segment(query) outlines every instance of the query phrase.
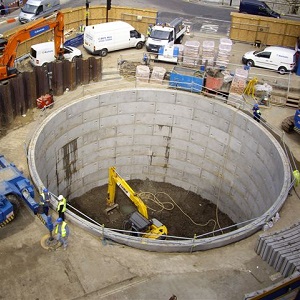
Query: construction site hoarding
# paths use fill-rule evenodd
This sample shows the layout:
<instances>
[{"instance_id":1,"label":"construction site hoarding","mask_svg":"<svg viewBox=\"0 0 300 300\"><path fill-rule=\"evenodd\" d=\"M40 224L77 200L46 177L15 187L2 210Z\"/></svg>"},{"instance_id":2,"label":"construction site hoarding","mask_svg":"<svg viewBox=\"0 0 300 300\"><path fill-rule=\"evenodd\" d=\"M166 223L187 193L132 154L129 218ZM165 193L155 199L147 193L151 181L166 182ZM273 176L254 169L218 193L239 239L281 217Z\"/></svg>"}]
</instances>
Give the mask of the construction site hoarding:
<instances>
[{"instance_id":1,"label":"construction site hoarding","mask_svg":"<svg viewBox=\"0 0 300 300\"><path fill-rule=\"evenodd\" d=\"M252 43L254 44L259 43L262 45L274 45L290 47L295 47L297 40L300 35L300 21L290 20L279 18L274 18L231 12L231 20L230 39L237 41Z\"/></svg>"}]
</instances>

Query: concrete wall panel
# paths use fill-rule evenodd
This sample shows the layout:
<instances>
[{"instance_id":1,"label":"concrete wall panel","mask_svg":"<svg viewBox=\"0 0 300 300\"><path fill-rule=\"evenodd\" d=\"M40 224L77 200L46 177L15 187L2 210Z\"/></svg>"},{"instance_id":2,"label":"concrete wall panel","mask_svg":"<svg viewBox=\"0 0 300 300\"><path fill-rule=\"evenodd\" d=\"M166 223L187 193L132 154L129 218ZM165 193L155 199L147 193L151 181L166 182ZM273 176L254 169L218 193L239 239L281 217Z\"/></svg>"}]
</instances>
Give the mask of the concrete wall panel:
<instances>
[{"instance_id":1,"label":"concrete wall panel","mask_svg":"<svg viewBox=\"0 0 300 300\"><path fill-rule=\"evenodd\" d=\"M211 128L209 124L200 122L196 120L195 119L192 123L191 121L191 130L194 131L195 131L204 135L208 136L210 131L210 127ZM183 127L184 129L184 126Z\"/></svg>"},{"instance_id":2,"label":"concrete wall panel","mask_svg":"<svg viewBox=\"0 0 300 300\"><path fill-rule=\"evenodd\" d=\"M205 149L206 148L210 141L208 136L194 131L191 131L190 136L190 140L193 145L199 146L201 147L202 145Z\"/></svg>"},{"instance_id":3,"label":"concrete wall panel","mask_svg":"<svg viewBox=\"0 0 300 300\"><path fill-rule=\"evenodd\" d=\"M126 179L147 179L162 182L166 182L196 193L218 205L219 209L226 213L236 222L242 222L255 218L254 222L246 226L240 226L238 231L224 235L217 240L209 239L196 240L197 246L192 249L205 249L236 241L256 231L270 218L276 213L283 203L288 192L291 175L284 152L274 138L261 125L240 111L223 103L194 94L177 91L170 91L150 89L137 89L107 92L96 96L89 96L66 105L60 110L50 115L37 130L30 144L30 168L34 182L38 185L45 183L53 191L64 194L67 198L77 197L85 193L90 189L107 183L108 170L109 166L116 166L119 173ZM190 241L182 242L174 246L172 241L165 241L162 248L157 246L157 240L140 243L115 233L115 239L142 249L168 251L190 251ZM108 228L105 234L112 236Z\"/></svg>"},{"instance_id":4,"label":"concrete wall panel","mask_svg":"<svg viewBox=\"0 0 300 300\"><path fill-rule=\"evenodd\" d=\"M134 134L138 136L138 135L142 134L146 134L147 135L152 134L153 130L153 125L145 124L139 124L139 126L134 126Z\"/></svg>"},{"instance_id":5,"label":"concrete wall panel","mask_svg":"<svg viewBox=\"0 0 300 300\"><path fill-rule=\"evenodd\" d=\"M84 123L81 129L82 139L82 144L85 145L98 141L99 137L100 128L98 120L93 120L89 122L84 122Z\"/></svg>"},{"instance_id":6,"label":"concrete wall panel","mask_svg":"<svg viewBox=\"0 0 300 300\"><path fill-rule=\"evenodd\" d=\"M169 114L164 114L158 113L156 112L154 117L155 119L155 123L159 125L172 126L173 126L174 120L174 116Z\"/></svg>"},{"instance_id":7,"label":"concrete wall panel","mask_svg":"<svg viewBox=\"0 0 300 300\"><path fill-rule=\"evenodd\" d=\"M105 125L100 124L100 128L98 134L99 134L98 139L101 141L100 145L102 144L102 140L105 139L110 138L116 136L116 132L117 128L113 126L114 127L109 127L107 128L103 126Z\"/></svg>"}]
</instances>

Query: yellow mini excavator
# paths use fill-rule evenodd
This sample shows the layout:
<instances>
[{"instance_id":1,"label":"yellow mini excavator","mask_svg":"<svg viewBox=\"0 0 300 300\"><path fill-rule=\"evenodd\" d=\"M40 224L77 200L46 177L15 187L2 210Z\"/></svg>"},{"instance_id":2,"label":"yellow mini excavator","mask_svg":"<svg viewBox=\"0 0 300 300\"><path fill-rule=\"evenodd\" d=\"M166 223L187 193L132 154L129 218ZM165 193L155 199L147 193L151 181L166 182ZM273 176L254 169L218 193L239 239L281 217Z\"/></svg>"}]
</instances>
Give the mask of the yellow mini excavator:
<instances>
[{"instance_id":1,"label":"yellow mini excavator","mask_svg":"<svg viewBox=\"0 0 300 300\"><path fill-rule=\"evenodd\" d=\"M117 184L120 188L134 204L138 209L130 215L129 222L131 229L134 233L134 235L152 239L164 239L167 234L167 230L166 226L154 218L149 221L147 207L141 199L133 190L127 183L116 171L115 167L110 167L109 170L108 188L107 203L106 213L119 206L115 202L116 186Z\"/></svg>"}]
</instances>

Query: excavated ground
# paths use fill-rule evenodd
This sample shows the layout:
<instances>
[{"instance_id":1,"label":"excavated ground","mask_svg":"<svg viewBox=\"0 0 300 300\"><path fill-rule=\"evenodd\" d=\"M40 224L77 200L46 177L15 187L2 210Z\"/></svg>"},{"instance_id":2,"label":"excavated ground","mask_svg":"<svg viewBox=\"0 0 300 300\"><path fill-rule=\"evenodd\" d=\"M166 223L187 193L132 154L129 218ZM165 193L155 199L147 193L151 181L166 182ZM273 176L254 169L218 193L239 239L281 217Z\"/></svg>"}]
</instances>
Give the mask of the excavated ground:
<instances>
[{"instance_id":1,"label":"excavated ground","mask_svg":"<svg viewBox=\"0 0 300 300\"><path fill-rule=\"evenodd\" d=\"M146 192L151 194L140 196L148 207L149 219L155 218L168 227L168 235L171 235L191 238L195 235L205 235L207 237L220 234L221 232L210 233L216 230L233 225L235 224L228 216L220 211L216 205L196 194L170 184L154 182L148 180L144 181L138 180L131 180L127 182L137 193ZM107 192L107 185L101 187L95 188L82 196L69 202L73 206L100 224L104 224L107 227L118 229L126 229L125 225L131 213L137 210L135 206L125 194L117 187L116 202L119 206L119 209L114 209L109 215L105 212ZM141 63L140 61L136 62L124 60L119 66L120 74L126 78L130 78L135 71L137 65ZM106 68L111 67L117 67L117 57L120 57L120 53L110 53L105 59ZM29 122L32 117L30 111L25 115L16 119L15 127L19 127ZM19 64L18 68L24 72L32 69L28 58ZM154 197L149 195L157 195L158 199L165 204L163 209L149 199ZM79 47L86 57L88 55ZM142 58L143 51L141 49L140 58ZM229 230L236 230L235 226ZM228 229L222 232L228 232Z\"/></svg>"},{"instance_id":2,"label":"excavated ground","mask_svg":"<svg viewBox=\"0 0 300 300\"><path fill-rule=\"evenodd\" d=\"M208 233L205 237L209 237L213 236L212 232L221 228L225 228L235 224L232 220L218 209L216 205L196 194L175 186L171 184L154 182L149 180L128 180L127 182L148 207L149 219L155 218L168 227L168 235L193 238L195 234L202 235ZM69 203L97 222L111 228L120 229L126 229L125 225L131 213L136 210L135 206L127 196L117 186L115 202L119 204L119 208L111 211L109 215L105 212L107 192L107 185L95 188L82 196L71 200ZM158 200L163 203L164 209L149 199L154 199L155 194ZM236 230L235 225L229 230ZM222 232L228 232L228 229ZM215 232L214 235L220 234Z\"/></svg>"}]
</instances>

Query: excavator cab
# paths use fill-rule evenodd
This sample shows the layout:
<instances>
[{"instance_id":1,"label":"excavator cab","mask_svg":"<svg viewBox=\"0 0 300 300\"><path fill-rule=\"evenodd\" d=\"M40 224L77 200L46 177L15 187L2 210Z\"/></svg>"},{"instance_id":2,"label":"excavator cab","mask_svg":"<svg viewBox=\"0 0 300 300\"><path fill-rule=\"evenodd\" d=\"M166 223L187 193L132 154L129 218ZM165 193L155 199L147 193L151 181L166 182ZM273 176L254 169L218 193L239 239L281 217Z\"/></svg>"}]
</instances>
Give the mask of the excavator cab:
<instances>
[{"instance_id":1,"label":"excavator cab","mask_svg":"<svg viewBox=\"0 0 300 300\"><path fill-rule=\"evenodd\" d=\"M144 217L137 211L134 211L130 216L128 223L130 226L130 230L132 230L133 234L133 235L155 239L165 239L165 235L167 234L167 228L161 222L154 218L150 220L149 220Z\"/></svg>"},{"instance_id":2,"label":"excavator cab","mask_svg":"<svg viewBox=\"0 0 300 300\"><path fill-rule=\"evenodd\" d=\"M132 231L137 232L136 236L139 232L143 232L147 231L152 224L152 222L144 217L137 211L136 211L131 214L129 219L128 221Z\"/></svg>"},{"instance_id":3,"label":"excavator cab","mask_svg":"<svg viewBox=\"0 0 300 300\"><path fill-rule=\"evenodd\" d=\"M3 52L8 41L6 40L8 39L2 38L0 36L0 54L1 56Z\"/></svg>"},{"instance_id":4,"label":"excavator cab","mask_svg":"<svg viewBox=\"0 0 300 300\"><path fill-rule=\"evenodd\" d=\"M12 67L7 67L7 73L8 77L11 77L16 75L20 72L16 69L18 68Z\"/></svg>"}]
</instances>

